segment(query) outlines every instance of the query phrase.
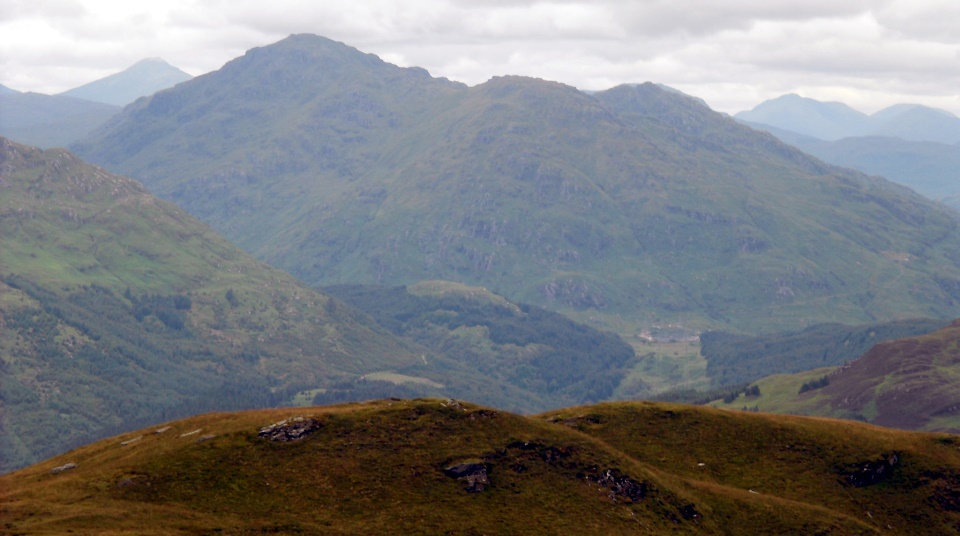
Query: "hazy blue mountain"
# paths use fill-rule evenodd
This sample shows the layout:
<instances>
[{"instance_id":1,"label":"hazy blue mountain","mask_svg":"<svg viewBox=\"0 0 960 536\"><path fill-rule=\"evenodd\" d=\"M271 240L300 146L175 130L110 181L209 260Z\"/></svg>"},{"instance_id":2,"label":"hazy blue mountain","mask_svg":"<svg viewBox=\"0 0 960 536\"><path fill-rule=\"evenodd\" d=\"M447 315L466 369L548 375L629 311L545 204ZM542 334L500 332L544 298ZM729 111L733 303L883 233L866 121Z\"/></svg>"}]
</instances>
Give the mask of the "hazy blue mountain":
<instances>
[{"instance_id":1,"label":"hazy blue mountain","mask_svg":"<svg viewBox=\"0 0 960 536\"><path fill-rule=\"evenodd\" d=\"M743 121L765 124L825 140L834 140L846 137L864 135L869 129L869 116L839 102L822 102L792 94L788 94L762 103L751 110L737 113L734 117Z\"/></svg>"},{"instance_id":2,"label":"hazy blue mountain","mask_svg":"<svg viewBox=\"0 0 960 536\"><path fill-rule=\"evenodd\" d=\"M0 95L4 94L8 94L19 93L18 91L12 89L0 84Z\"/></svg>"},{"instance_id":3,"label":"hazy blue mountain","mask_svg":"<svg viewBox=\"0 0 960 536\"><path fill-rule=\"evenodd\" d=\"M946 111L919 105L898 105L881 111L871 116L871 124L870 135L896 137L909 141L932 142L951 145L960 143L960 119Z\"/></svg>"},{"instance_id":4,"label":"hazy blue mountain","mask_svg":"<svg viewBox=\"0 0 960 536\"><path fill-rule=\"evenodd\" d=\"M790 94L763 102L752 110L740 112L734 115L738 120L765 125L828 141L832 141L847 137L872 136L898 137L910 141L927 141L948 144L960 143L960 118L946 111L915 104L902 104L894 105L870 115L864 114L842 103L832 102L823 102Z\"/></svg>"},{"instance_id":5,"label":"hazy blue mountain","mask_svg":"<svg viewBox=\"0 0 960 536\"><path fill-rule=\"evenodd\" d=\"M0 135L25 144L44 148L64 147L87 134L120 111L121 107L65 96L53 96L36 93L25 93L9 90L0 93Z\"/></svg>"},{"instance_id":6,"label":"hazy blue mountain","mask_svg":"<svg viewBox=\"0 0 960 536\"><path fill-rule=\"evenodd\" d=\"M884 136L867 136L849 137L831 142L768 125L743 121L749 126L769 132L781 140L831 164L852 168L873 175L880 175L910 188L927 197L960 209L960 151L957 146L927 141L909 141L900 137Z\"/></svg>"},{"instance_id":7,"label":"hazy blue mountain","mask_svg":"<svg viewBox=\"0 0 960 536\"><path fill-rule=\"evenodd\" d=\"M68 96L119 106L124 106L141 97L148 96L158 91L172 87L177 84L192 78L189 74L171 65L159 58L148 58L140 61L120 72L61 93L61 95Z\"/></svg>"},{"instance_id":8,"label":"hazy blue mountain","mask_svg":"<svg viewBox=\"0 0 960 536\"><path fill-rule=\"evenodd\" d=\"M433 77L421 69L401 69L345 45L315 36L300 35L251 51L218 70L135 103L74 148L90 160L143 181L155 192L184 206L257 256L315 285L354 283L406 284L425 279L442 279L487 288L512 300L542 305L621 330L665 322L771 331L830 321L864 323L913 316L951 317L960 315L960 237L955 213L891 182L830 166L686 97L650 84L627 85L590 95L559 83L520 77L498 77L472 88Z\"/></svg>"}]
</instances>

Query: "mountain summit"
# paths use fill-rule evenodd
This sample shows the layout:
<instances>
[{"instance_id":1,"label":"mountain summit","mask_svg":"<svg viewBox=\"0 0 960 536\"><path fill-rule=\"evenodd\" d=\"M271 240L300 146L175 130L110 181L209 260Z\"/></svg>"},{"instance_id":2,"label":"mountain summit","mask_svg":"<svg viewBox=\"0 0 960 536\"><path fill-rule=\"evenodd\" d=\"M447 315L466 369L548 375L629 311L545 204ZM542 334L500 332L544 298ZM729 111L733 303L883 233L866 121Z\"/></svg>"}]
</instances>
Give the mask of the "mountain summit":
<instances>
[{"instance_id":1,"label":"mountain summit","mask_svg":"<svg viewBox=\"0 0 960 536\"><path fill-rule=\"evenodd\" d=\"M148 58L139 61L130 67L120 72L64 92L59 95L74 97L117 106L124 106L141 97L147 96L192 78L192 76L159 58Z\"/></svg>"},{"instance_id":2,"label":"mountain summit","mask_svg":"<svg viewBox=\"0 0 960 536\"><path fill-rule=\"evenodd\" d=\"M960 245L955 214L891 183L830 166L711 110L694 99L648 84L620 87L590 95L559 83L515 76L497 77L474 88L431 77L423 69L398 67L321 36L298 35L250 52L213 72L134 104L74 149L92 161L137 178L163 197L176 201L257 256L313 284L372 283L406 284L425 279L450 280L487 288L510 299L560 309L596 322L634 326L676 321L696 327L731 326L747 330L773 330L829 321L860 323L909 316L960 316Z\"/></svg>"}]
</instances>

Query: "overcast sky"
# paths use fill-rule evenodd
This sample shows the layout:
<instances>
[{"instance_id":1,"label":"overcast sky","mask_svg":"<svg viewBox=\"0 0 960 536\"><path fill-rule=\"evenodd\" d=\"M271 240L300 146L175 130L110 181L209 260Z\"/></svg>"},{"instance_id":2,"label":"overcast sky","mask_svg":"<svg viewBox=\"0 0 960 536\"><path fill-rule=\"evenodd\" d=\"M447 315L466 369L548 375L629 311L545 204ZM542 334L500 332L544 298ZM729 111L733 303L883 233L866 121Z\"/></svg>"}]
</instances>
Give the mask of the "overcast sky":
<instances>
[{"instance_id":1,"label":"overcast sky","mask_svg":"<svg viewBox=\"0 0 960 536\"><path fill-rule=\"evenodd\" d=\"M251 48L271 44L293 33L312 33L332 38L402 66L422 66L433 74L474 85L497 75L521 74L559 81L584 89L605 89L624 82L658 81L704 99L715 109L732 113L789 92L821 100L838 100L868 113L899 102L921 103L960 113L960 2L953 0L559 0L540 2L512 0L233 0L0 0L0 83L17 90L54 94L115 73L146 57L159 57L195 76L214 70Z\"/></svg>"}]
</instances>

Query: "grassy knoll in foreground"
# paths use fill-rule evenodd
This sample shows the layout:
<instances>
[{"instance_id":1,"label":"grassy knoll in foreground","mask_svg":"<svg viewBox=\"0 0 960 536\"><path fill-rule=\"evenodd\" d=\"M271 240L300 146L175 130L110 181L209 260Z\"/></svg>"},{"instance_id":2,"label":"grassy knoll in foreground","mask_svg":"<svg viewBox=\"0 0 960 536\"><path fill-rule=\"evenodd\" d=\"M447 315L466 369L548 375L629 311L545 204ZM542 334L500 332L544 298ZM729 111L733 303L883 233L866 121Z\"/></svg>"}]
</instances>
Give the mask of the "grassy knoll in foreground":
<instances>
[{"instance_id":1,"label":"grassy knoll in foreground","mask_svg":"<svg viewBox=\"0 0 960 536\"><path fill-rule=\"evenodd\" d=\"M351 405L207 414L103 440L0 478L1 530L11 533L58 534L72 530L75 534L300 533L625 534L950 534L960 519L960 453L956 436L904 432L839 421L745 413L663 403L615 403L567 409L533 417L523 417L449 400L383 400Z\"/></svg>"}]
</instances>

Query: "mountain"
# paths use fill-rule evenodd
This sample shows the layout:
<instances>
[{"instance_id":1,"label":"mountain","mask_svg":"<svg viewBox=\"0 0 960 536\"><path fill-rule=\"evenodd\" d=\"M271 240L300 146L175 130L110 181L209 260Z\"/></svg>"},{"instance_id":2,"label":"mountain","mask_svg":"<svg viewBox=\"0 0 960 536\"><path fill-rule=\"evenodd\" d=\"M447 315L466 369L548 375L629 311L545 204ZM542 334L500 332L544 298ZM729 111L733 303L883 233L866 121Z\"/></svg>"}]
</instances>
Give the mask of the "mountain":
<instances>
[{"instance_id":1,"label":"mountain","mask_svg":"<svg viewBox=\"0 0 960 536\"><path fill-rule=\"evenodd\" d=\"M896 137L896 130L891 136L870 135L850 137L829 141L761 123L740 120L753 128L771 133L782 141L831 164L855 169L868 174L882 176L910 188L931 199L943 202L955 208L960 208L960 204L955 200L960 194L960 157L956 145L926 141L909 141L903 137Z\"/></svg>"},{"instance_id":2,"label":"mountain","mask_svg":"<svg viewBox=\"0 0 960 536\"><path fill-rule=\"evenodd\" d=\"M754 109L737 113L733 116L739 120L752 123L759 123L783 129L824 140L835 140L852 136L860 136L869 131L870 117L843 103L837 102L823 102L793 94L789 94L760 103Z\"/></svg>"},{"instance_id":3,"label":"mountain","mask_svg":"<svg viewBox=\"0 0 960 536\"><path fill-rule=\"evenodd\" d=\"M427 281L404 287L346 285L323 287L324 292L368 314L397 336L428 349L428 355L448 355L449 359L478 370L486 392L498 385L512 386L528 394L522 405L501 394L493 398L490 393L469 393L473 400L489 400L504 409L540 410L609 399L636 361L635 351L617 335L577 323L562 315L534 306L513 303L484 289L443 281ZM328 391L314 399L314 403L338 402L337 393ZM429 374L429 366L423 366L417 375Z\"/></svg>"},{"instance_id":4,"label":"mountain","mask_svg":"<svg viewBox=\"0 0 960 536\"><path fill-rule=\"evenodd\" d=\"M0 139L0 381L0 470L9 470L110 432L216 408L231 409L289 403L298 392L418 362L419 355L364 315L308 287L283 272L260 263L175 206L152 197L141 184L85 163L63 149L40 150Z\"/></svg>"},{"instance_id":5,"label":"mountain","mask_svg":"<svg viewBox=\"0 0 960 536\"><path fill-rule=\"evenodd\" d=\"M89 133L120 111L120 107L64 96L52 96L35 93L25 93L9 90L0 93L0 136L4 136L25 144L42 147L64 147Z\"/></svg>"},{"instance_id":6,"label":"mountain","mask_svg":"<svg viewBox=\"0 0 960 536\"><path fill-rule=\"evenodd\" d=\"M880 342L931 333L944 326L947 322L930 319L912 319L865 326L848 326L837 324L823 324L812 326L801 331L755 336L716 331L705 332L700 336L702 354L707 361L706 372L715 387L748 383L774 374L803 372L828 366L839 366L856 359Z\"/></svg>"},{"instance_id":7,"label":"mountain","mask_svg":"<svg viewBox=\"0 0 960 536\"><path fill-rule=\"evenodd\" d=\"M727 404L733 407L755 407L761 411L784 412L829 416L862 420L883 426L917 430L942 431L953 433L960 431L960 419L957 414L960 407L960 372L957 362L956 348L960 339L960 321L954 321L951 325L929 334L878 343L861 356L840 367L823 368L792 375L775 376L756 382L760 392L758 397L741 397Z\"/></svg>"},{"instance_id":8,"label":"mountain","mask_svg":"<svg viewBox=\"0 0 960 536\"><path fill-rule=\"evenodd\" d=\"M5 530L14 533L188 534L202 533L415 534L637 534L955 534L960 520L960 454L955 436L900 432L854 423L722 411L669 404L629 403L586 406L527 418L451 400L386 400L353 405L209 414L147 428L104 440L0 478Z\"/></svg>"},{"instance_id":9,"label":"mountain","mask_svg":"<svg viewBox=\"0 0 960 536\"><path fill-rule=\"evenodd\" d=\"M871 115L872 125L870 135L898 137L909 141L924 142L931 142L950 145L960 144L960 118L946 111L919 105L896 105Z\"/></svg>"},{"instance_id":10,"label":"mountain","mask_svg":"<svg viewBox=\"0 0 960 536\"><path fill-rule=\"evenodd\" d=\"M901 104L890 106L871 115L864 114L842 103L834 102L823 102L790 94L763 102L751 110L737 113L734 117L740 121L768 126L827 141L839 140L843 138L869 136L896 137L908 141L937 143L951 145L960 143L960 118L946 111L915 104Z\"/></svg>"},{"instance_id":11,"label":"mountain","mask_svg":"<svg viewBox=\"0 0 960 536\"><path fill-rule=\"evenodd\" d=\"M424 282L405 288L347 286L330 289L342 302L310 289L283 273L256 262L178 208L153 198L140 184L85 163L62 149L41 151L4 140L0 150L0 310L0 396L4 410L0 428L1 470L13 468L94 437L167 418L208 410L357 400L395 396L458 396L525 413L607 399L636 361L634 350L616 335L599 331L542 308L514 303L486 290L443 281Z\"/></svg>"},{"instance_id":12,"label":"mountain","mask_svg":"<svg viewBox=\"0 0 960 536\"><path fill-rule=\"evenodd\" d=\"M848 138L831 142L811 139L791 141L781 136L781 139L825 161L838 165L857 169L869 174L880 175L908 187L929 198L943 202L955 208L960 208L960 204L950 201L960 195L960 153L956 145L922 141L906 141L899 138L871 136Z\"/></svg>"},{"instance_id":13,"label":"mountain","mask_svg":"<svg viewBox=\"0 0 960 536\"><path fill-rule=\"evenodd\" d=\"M73 97L123 107L140 98L174 86L182 82L189 80L193 77L159 58L148 58L139 61L130 67L120 72L64 92L59 95Z\"/></svg>"},{"instance_id":14,"label":"mountain","mask_svg":"<svg viewBox=\"0 0 960 536\"><path fill-rule=\"evenodd\" d=\"M541 305L626 334L657 324L681 324L692 330L725 326L741 331L780 331L828 321L856 324L914 317L960 316L960 238L954 213L889 182L830 166L711 110L696 100L649 84L620 87L590 95L559 83L520 77L498 77L473 88L431 77L421 69L402 69L344 45L315 36L298 35L250 52L215 71L133 104L74 148L88 159L143 181L155 193L178 203L260 258L314 285L361 283L404 285L436 278L486 288L513 301Z\"/></svg>"}]
</instances>

